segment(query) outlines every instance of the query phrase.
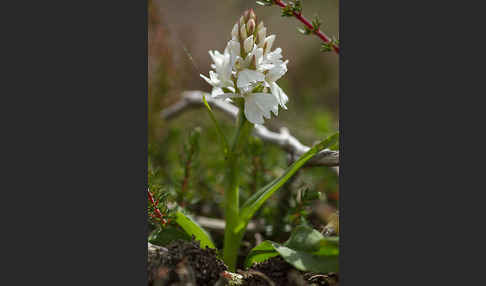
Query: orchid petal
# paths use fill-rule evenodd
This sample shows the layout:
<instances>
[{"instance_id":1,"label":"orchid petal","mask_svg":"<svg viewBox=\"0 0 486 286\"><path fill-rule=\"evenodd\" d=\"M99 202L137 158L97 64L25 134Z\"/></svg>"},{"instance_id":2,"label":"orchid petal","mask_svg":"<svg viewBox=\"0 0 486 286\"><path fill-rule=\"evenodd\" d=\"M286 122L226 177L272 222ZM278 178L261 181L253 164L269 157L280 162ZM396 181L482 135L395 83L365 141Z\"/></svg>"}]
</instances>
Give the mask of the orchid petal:
<instances>
[{"instance_id":1,"label":"orchid petal","mask_svg":"<svg viewBox=\"0 0 486 286\"><path fill-rule=\"evenodd\" d=\"M279 65L276 65L270 69L266 75L266 80L270 82L274 82L281 78L287 71L287 65L286 67L287 61Z\"/></svg>"},{"instance_id":2,"label":"orchid petal","mask_svg":"<svg viewBox=\"0 0 486 286\"><path fill-rule=\"evenodd\" d=\"M279 103L275 97L268 93L252 93L245 96L245 115L248 120L252 123L257 124L263 124L264 121L263 117L270 119L271 115L270 112L276 109Z\"/></svg>"},{"instance_id":3,"label":"orchid petal","mask_svg":"<svg viewBox=\"0 0 486 286\"><path fill-rule=\"evenodd\" d=\"M279 104L282 108L287 109L286 105L285 105L288 101L288 97L278 85L277 83L273 82L271 83L270 84L270 89L272 93L272 94L277 100Z\"/></svg>"},{"instance_id":4,"label":"orchid petal","mask_svg":"<svg viewBox=\"0 0 486 286\"><path fill-rule=\"evenodd\" d=\"M249 53L253 48L254 42L254 36L253 35L249 36L249 37L245 39L244 43L244 47L245 53Z\"/></svg>"},{"instance_id":5,"label":"orchid petal","mask_svg":"<svg viewBox=\"0 0 486 286\"><path fill-rule=\"evenodd\" d=\"M237 87L240 88L247 87L252 83L264 81L265 77L263 73L253 70L246 69L239 72L237 82Z\"/></svg>"}]
</instances>

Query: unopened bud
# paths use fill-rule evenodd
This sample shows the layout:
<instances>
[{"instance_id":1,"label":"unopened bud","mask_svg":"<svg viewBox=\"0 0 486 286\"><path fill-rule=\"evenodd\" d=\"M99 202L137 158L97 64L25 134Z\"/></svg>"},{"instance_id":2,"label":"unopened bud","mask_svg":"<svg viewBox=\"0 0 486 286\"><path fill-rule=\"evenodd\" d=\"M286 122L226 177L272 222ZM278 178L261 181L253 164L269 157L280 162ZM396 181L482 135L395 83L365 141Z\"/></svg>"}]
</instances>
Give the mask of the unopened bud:
<instances>
[{"instance_id":1,"label":"unopened bud","mask_svg":"<svg viewBox=\"0 0 486 286\"><path fill-rule=\"evenodd\" d=\"M256 57L257 56L253 55L250 66L251 69L256 69Z\"/></svg>"},{"instance_id":2,"label":"unopened bud","mask_svg":"<svg viewBox=\"0 0 486 286\"><path fill-rule=\"evenodd\" d=\"M253 9L251 7L249 14L249 19L254 19L252 20L256 21L257 17Z\"/></svg>"},{"instance_id":3,"label":"unopened bud","mask_svg":"<svg viewBox=\"0 0 486 286\"><path fill-rule=\"evenodd\" d=\"M250 19L247 24L248 32L249 35L252 35L255 31L256 25L254 19Z\"/></svg>"},{"instance_id":4,"label":"unopened bud","mask_svg":"<svg viewBox=\"0 0 486 286\"><path fill-rule=\"evenodd\" d=\"M244 41L244 47L245 53L249 53L253 48L254 42L254 37L255 36L251 35Z\"/></svg>"},{"instance_id":5,"label":"unopened bud","mask_svg":"<svg viewBox=\"0 0 486 286\"><path fill-rule=\"evenodd\" d=\"M246 26L247 25L243 24L241 25L240 26L240 40L244 41L247 37Z\"/></svg>"},{"instance_id":6,"label":"unopened bud","mask_svg":"<svg viewBox=\"0 0 486 286\"><path fill-rule=\"evenodd\" d=\"M246 10L243 15L245 22L245 23L249 20L250 16L250 10Z\"/></svg>"},{"instance_id":7,"label":"unopened bud","mask_svg":"<svg viewBox=\"0 0 486 286\"><path fill-rule=\"evenodd\" d=\"M241 26L246 22L244 16L241 16L239 22L240 26Z\"/></svg>"}]
</instances>

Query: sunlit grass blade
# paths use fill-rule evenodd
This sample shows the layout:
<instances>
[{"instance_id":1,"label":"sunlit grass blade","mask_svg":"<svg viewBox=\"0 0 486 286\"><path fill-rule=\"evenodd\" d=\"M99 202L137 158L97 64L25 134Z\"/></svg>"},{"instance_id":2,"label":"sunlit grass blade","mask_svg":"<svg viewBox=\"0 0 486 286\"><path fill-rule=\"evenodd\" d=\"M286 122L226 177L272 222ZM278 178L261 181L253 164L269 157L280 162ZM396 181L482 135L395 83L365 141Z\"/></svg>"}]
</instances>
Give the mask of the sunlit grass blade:
<instances>
[{"instance_id":1,"label":"sunlit grass blade","mask_svg":"<svg viewBox=\"0 0 486 286\"><path fill-rule=\"evenodd\" d=\"M214 244L208 233L191 218L180 211L176 211L176 222L185 232L191 236L194 235L196 240L200 241L200 247L203 248L208 247L216 249Z\"/></svg>"},{"instance_id":2,"label":"sunlit grass blade","mask_svg":"<svg viewBox=\"0 0 486 286\"><path fill-rule=\"evenodd\" d=\"M327 148L335 144L339 137L339 133L336 133L313 147L309 151L304 154L295 162L290 166L286 170L283 175L269 183L268 185L258 191L247 200L243 205L240 210L240 216L243 221L239 227L244 227L246 224L260 207L264 204L267 199L273 194L284 184L289 180L291 176L297 172L305 163L315 155L322 150Z\"/></svg>"},{"instance_id":3,"label":"sunlit grass blade","mask_svg":"<svg viewBox=\"0 0 486 286\"><path fill-rule=\"evenodd\" d=\"M225 156L228 154L229 146L226 138L223 132L217 121L211 108L206 99L206 97L204 93L202 97L204 104L205 105L212 120L216 128L218 133L221 138L222 143Z\"/></svg>"}]
</instances>

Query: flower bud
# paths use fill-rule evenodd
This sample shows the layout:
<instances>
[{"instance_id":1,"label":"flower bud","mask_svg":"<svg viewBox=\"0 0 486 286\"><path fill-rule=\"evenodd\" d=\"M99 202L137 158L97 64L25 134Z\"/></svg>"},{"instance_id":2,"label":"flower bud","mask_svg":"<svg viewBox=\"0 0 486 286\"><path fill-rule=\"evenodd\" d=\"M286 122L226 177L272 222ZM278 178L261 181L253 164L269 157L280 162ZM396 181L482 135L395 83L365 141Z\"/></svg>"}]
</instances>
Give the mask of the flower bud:
<instances>
[{"instance_id":1,"label":"flower bud","mask_svg":"<svg viewBox=\"0 0 486 286\"><path fill-rule=\"evenodd\" d=\"M250 19L247 23L248 34L251 35L255 32L256 25L254 19Z\"/></svg>"},{"instance_id":2,"label":"flower bud","mask_svg":"<svg viewBox=\"0 0 486 286\"><path fill-rule=\"evenodd\" d=\"M240 39L241 41L245 41L247 38L246 26L247 25L244 24L240 25Z\"/></svg>"},{"instance_id":3,"label":"flower bud","mask_svg":"<svg viewBox=\"0 0 486 286\"><path fill-rule=\"evenodd\" d=\"M245 53L249 53L253 48L254 42L254 37L255 36L251 35L244 41L244 47Z\"/></svg>"},{"instance_id":4,"label":"flower bud","mask_svg":"<svg viewBox=\"0 0 486 286\"><path fill-rule=\"evenodd\" d=\"M256 23L257 18L255 13L253 9L251 8L249 11L249 19L253 19Z\"/></svg>"},{"instance_id":5,"label":"flower bud","mask_svg":"<svg viewBox=\"0 0 486 286\"><path fill-rule=\"evenodd\" d=\"M249 20L250 12L250 10L246 10L243 14L244 19L245 23Z\"/></svg>"},{"instance_id":6,"label":"flower bud","mask_svg":"<svg viewBox=\"0 0 486 286\"><path fill-rule=\"evenodd\" d=\"M250 66L251 69L256 69L256 55L253 55Z\"/></svg>"},{"instance_id":7,"label":"flower bud","mask_svg":"<svg viewBox=\"0 0 486 286\"><path fill-rule=\"evenodd\" d=\"M241 26L246 22L244 16L241 16L239 22L240 26Z\"/></svg>"}]
</instances>

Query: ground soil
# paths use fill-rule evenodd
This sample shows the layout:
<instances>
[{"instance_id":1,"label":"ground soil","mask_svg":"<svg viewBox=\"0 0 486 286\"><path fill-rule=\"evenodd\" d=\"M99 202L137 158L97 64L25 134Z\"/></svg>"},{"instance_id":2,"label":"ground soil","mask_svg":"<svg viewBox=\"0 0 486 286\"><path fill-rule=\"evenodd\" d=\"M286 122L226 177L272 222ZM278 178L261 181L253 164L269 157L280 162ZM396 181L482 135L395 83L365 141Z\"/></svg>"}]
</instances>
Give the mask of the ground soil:
<instances>
[{"instance_id":1,"label":"ground soil","mask_svg":"<svg viewBox=\"0 0 486 286\"><path fill-rule=\"evenodd\" d=\"M218 258L215 250L209 248L201 249L198 242L194 241L190 242L181 240L176 240L155 254L149 255L148 262L148 286L160 286L173 285L177 286L216 285L218 286L227 285L224 275L227 268L223 261ZM299 271L280 257L275 257L261 263L256 264L246 271L239 270L238 273L243 275L244 279L243 286L303 286L310 285L333 286L338 286L338 275L331 273L325 275Z\"/></svg>"},{"instance_id":2,"label":"ground soil","mask_svg":"<svg viewBox=\"0 0 486 286\"><path fill-rule=\"evenodd\" d=\"M210 248L202 249L199 247L199 243L195 241L189 242L181 240L177 240L166 246L167 251L159 251L156 255L149 257L148 266L148 286L177 285L182 286L209 285L214 286L220 279L221 275L227 268L221 260L216 255L216 251Z\"/></svg>"},{"instance_id":3,"label":"ground soil","mask_svg":"<svg viewBox=\"0 0 486 286\"><path fill-rule=\"evenodd\" d=\"M243 285L248 286L273 285L277 286L280 285L298 286L311 285L338 286L338 275L330 273L326 275L300 271L296 269L282 258L280 257L274 257L264 262L254 265L247 271L241 271L239 272L245 276L245 281Z\"/></svg>"}]
</instances>

